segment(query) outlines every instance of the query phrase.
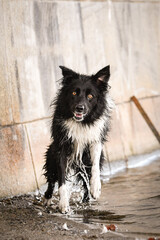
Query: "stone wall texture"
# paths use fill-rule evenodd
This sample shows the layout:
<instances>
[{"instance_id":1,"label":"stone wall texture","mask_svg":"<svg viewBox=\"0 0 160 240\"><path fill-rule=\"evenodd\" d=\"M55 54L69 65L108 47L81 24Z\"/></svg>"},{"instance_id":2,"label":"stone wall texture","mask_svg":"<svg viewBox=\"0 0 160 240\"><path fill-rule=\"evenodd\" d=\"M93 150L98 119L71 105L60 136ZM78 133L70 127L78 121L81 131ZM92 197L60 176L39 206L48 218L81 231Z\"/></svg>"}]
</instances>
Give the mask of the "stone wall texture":
<instances>
[{"instance_id":1,"label":"stone wall texture","mask_svg":"<svg viewBox=\"0 0 160 240\"><path fill-rule=\"evenodd\" d=\"M64 65L79 72L90 74L109 64L111 65L111 94L116 104L116 108L113 114L112 130L105 148L110 160L124 159L128 156L150 152L160 147L157 140L130 99L132 95L136 96L148 114L158 131L160 131L160 73L159 69L160 63L160 1L64 1L42 0L0 0L0 166L0 197L26 193L34 190L44 182L42 167L44 162L44 152L50 141L50 119L51 113L49 106L56 93L58 86L57 80L61 78L61 72L58 66Z\"/></svg>"}]
</instances>

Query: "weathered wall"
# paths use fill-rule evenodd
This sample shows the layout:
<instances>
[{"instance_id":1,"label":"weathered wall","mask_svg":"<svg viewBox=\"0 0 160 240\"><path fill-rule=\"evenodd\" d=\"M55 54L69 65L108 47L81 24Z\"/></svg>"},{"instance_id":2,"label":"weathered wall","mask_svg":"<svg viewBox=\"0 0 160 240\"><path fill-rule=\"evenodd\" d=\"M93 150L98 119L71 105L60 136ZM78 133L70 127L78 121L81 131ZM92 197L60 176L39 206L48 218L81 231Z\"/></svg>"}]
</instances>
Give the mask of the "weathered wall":
<instances>
[{"instance_id":1,"label":"weathered wall","mask_svg":"<svg viewBox=\"0 0 160 240\"><path fill-rule=\"evenodd\" d=\"M55 95L57 87L56 80L62 77L58 65L65 65L79 72L88 73L93 73L110 63L112 73L110 83L112 87L111 93L117 105L116 110L113 115L112 131L106 148L111 160L122 159L129 155L144 153L159 148L157 141L135 107L130 101L130 96L135 95L139 98L142 105L160 132L160 73L159 69L160 63L160 1L95 1L88 2L40 0L0 0L0 162L1 166L0 173L0 196L13 195L33 190L45 181L42 175L43 155L46 147L50 140L49 127L50 122L49 118L50 114L49 107L51 101Z\"/></svg>"}]
</instances>

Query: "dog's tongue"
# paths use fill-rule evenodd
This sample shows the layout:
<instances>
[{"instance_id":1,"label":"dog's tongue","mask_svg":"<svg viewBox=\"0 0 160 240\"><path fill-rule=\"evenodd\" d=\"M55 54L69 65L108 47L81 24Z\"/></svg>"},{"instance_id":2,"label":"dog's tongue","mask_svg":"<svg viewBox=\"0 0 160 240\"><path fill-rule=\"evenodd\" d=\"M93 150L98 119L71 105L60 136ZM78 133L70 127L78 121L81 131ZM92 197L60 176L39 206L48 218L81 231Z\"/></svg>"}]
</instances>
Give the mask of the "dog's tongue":
<instances>
[{"instance_id":1,"label":"dog's tongue","mask_svg":"<svg viewBox=\"0 0 160 240\"><path fill-rule=\"evenodd\" d=\"M77 121L82 121L83 119L83 114L81 113L76 113L75 111L74 115L74 119Z\"/></svg>"},{"instance_id":2,"label":"dog's tongue","mask_svg":"<svg viewBox=\"0 0 160 240\"><path fill-rule=\"evenodd\" d=\"M80 120L84 119L83 118L83 114L79 113L75 113L75 115L74 113L75 119Z\"/></svg>"},{"instance_id":3,"label":"dog's tongue","mask_svg":"<svg viewBox=\"0 0 160 240\"><path fill-rule=\"evenodd\" d=\"M78 118L81 118L82 116L82 114L80 114L76 113L76 117Z\"/></svg>"}]
</instances>

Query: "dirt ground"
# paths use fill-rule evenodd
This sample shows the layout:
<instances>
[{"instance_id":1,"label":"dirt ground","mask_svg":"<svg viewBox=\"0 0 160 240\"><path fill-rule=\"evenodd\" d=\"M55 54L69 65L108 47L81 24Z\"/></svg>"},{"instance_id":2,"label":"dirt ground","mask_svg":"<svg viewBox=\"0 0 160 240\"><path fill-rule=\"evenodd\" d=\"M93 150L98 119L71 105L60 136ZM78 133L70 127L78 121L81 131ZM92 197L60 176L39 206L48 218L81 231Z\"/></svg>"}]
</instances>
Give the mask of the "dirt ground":
<instances>
[{"instance_id":1,"label":"dirt ground","mask_svg":"<svg viewBox=\"0 0 160 240\"><path fill-rule=\"evenodd\" d=\"M47 208L42 205L42 201L41 196L39 197L31 195L22 196L16 197L0 200L0 239L3 240L36 240L34 239L42 240L68 240L77 239L75 240L84 239L122 239L121 237L117 236L110 232L102 233L102 225L95 225L87 224L80 222L73 221L67 218L67 215L61 215L55 207L55 209L51 208L52 207Z\"/></svg>"}]
</instances>

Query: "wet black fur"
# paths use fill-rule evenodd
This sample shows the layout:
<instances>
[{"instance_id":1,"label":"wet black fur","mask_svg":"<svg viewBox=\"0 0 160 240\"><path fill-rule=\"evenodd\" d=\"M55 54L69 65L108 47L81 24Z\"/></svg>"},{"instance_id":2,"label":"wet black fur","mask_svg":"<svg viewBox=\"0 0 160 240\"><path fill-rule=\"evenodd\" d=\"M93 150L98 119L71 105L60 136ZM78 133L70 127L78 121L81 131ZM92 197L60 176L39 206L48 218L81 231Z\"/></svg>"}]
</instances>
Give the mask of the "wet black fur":
<instances>
[{"instance_id":1,"label":"wet black fur","mask_svg":"<svg viewBox=\"0 0 160 240\"><path fill-rule=\"evenodd\" d=\"M108 81L110 76L109 65L103 69L99 71L96 75L87 76L78 74L67 68L61 67L63 76L62 87L59 92L54 103L55 109L54 111L51 129L51 134L52 142L48 148L46 152L46 161L44 166L45 174L48 184L48 188L45 194L45 199L51 199L54 188L56 182L58 182L59 188L65 181L67 176L66 175L67 159L69 159L74 150L72 139L68 139L67 131L68 130L64 128L63 123L66 120L73 118L73 112L77 105L78 104L84 104L88 110L87 115L81 123L85 126L86 125L92 125L98 119L99 119L104 112L108 108L105 96L108 91ZM82 161L86 167L86 171L90 180L91 177L91 161L89 149L89 145L86 145L82 157ZM72 166L77 174L77 179L82 180L85 191L83 200L86 201L89 199L89 195L88 190L86 183L80 174L81 170L75 161ZM88 89L88 94L93 94L94 98L90 101L83 95L80 99L80 95L75 97L72 94L73 91L79 91L76 89L84 90ZM106 140L106 136L109 130L109 127L106 122L106 125L102 133L101 138L102 143ZM101 168L104 158L103 152L102 150L100 161L100 166Z\"/></svg>"}]
</instances>

